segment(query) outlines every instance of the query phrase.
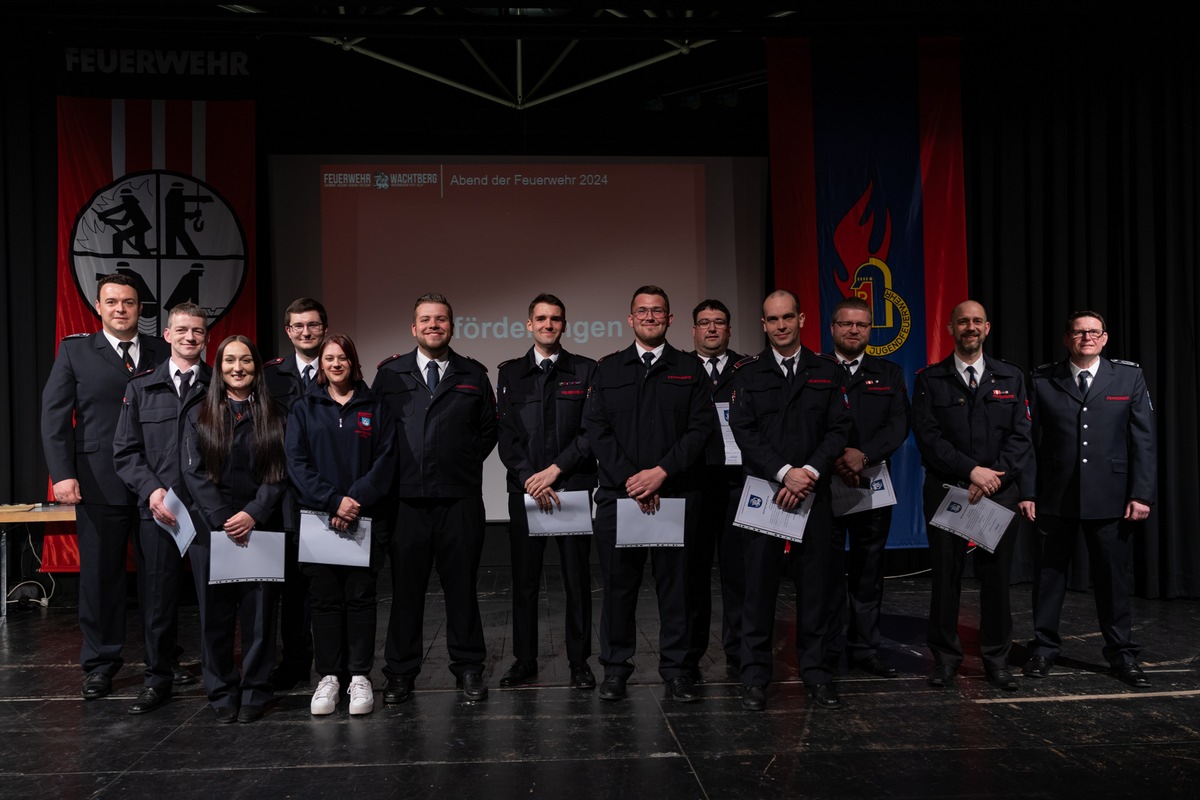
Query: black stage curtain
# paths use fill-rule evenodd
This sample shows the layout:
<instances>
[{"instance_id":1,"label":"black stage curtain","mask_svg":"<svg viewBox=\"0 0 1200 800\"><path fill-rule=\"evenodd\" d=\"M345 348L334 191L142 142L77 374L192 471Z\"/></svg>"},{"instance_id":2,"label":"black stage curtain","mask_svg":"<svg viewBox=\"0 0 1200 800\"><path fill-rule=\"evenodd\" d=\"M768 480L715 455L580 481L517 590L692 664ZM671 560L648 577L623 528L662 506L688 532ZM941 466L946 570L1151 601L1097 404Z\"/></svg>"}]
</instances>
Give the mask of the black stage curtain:
<instances>
[{"instance_id":1,"label":"black stage curtain","mask_svg":"<svg viewBox=\"0 0 1200 800\"><path fill-rule=\"evenodd\" d=\"M1200 70L1194 47L1156 37L1071 39L1057 38L976 37L963 48L964 134L971 295L985 304L993 324L988 351L1027 369L1066 357L1061 340L1066 315L1077 308L1102 312L1111 332L1105 355L1141 363L1157 409L1159 499L1138 541L1135 560L1136 592L1146 597L1200 597L1200 539L1195 535L1200 508L1197 449L1198 356L1190 326L1195 320L1200 212ZM1031 548L1019 547L1013 580L1032 580ZM1087 587L1086 559L1077 557L1076 588Z\"/></svg>"}]
</instances>

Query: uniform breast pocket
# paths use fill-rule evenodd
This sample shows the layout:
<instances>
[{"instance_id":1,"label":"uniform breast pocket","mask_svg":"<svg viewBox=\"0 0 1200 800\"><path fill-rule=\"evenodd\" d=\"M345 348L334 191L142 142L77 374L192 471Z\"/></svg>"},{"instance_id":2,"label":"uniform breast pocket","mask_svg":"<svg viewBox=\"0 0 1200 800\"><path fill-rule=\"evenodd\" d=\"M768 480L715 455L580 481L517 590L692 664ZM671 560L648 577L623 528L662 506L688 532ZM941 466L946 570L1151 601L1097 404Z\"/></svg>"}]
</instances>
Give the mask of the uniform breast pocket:
<instances>
[{"instance_id":1,"label":"uniform breast pocket","mask_svg":"<svg viewBox=\"0 0 1200 800\"><path fill-rule=\"evenodd\" d=\"M989 422L994 428L1007 431L1012 429L1014 415L1016 411L1017 401L1015 395L990 395L985 403L985 407Z\"/></svg>"},{"instance_id":2,"label":"uniform breast pocket","mask_svg":"<svg viewBox=\"0 0 1200 800\"><path fill-rule=\"evenodd\" d=\"M586 389L577 389L579 390L561 391L557 397L556 414L559 421L559 428L565 422L570 428L575 429L581 427L582 418L586 397Z\"/></svg>"},{"instance_id":3,"label":"uniform breast pocket","mask_svg":"<svg viewBox=\"0 0 1200 800\"><path fill-rule=\"evenodd\" d=\"M632 412L636 403L636 386L631 382L627 383L600 386L604 406L610 413L623 413Z\"/></svg>"},{"instance_id":4,"label":"uniform breast pocket","mask_svg":"<svg viewBox=\"0 0 1200 800\"><path fill-rule=\"evenodd\" d=\"M516 419L521 428L528 431L541 425L541 403L534 399L527 399L517 400L509 401L510 412Z\"/></svg>"}]
</instances>

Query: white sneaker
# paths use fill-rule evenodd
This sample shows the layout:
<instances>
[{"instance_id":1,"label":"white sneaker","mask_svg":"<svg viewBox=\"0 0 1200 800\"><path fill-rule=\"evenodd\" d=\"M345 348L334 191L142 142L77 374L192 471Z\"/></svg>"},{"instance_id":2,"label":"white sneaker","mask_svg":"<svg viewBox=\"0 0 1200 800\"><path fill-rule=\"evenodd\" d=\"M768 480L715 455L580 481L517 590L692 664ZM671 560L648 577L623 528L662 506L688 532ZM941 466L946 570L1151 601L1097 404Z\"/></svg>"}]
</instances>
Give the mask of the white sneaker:
<instances>
[{"instance_id":1,"label":"white sneaker","mask_svg":"<svg viewBox=\"0 0 1200 800\"><path fill-rule=\"evenodd\" d=\"M369 713L373 710L374 702L373 688L368 676L357 675L352 677L348 692L350 696L349 715L364 715Z\"/></svg>"},{"instance_id":2,"label":"white sneaker","mask_svg":"<svg viewBox=\"0 0 1200 800\"><path fill-rule=\"evenodd\" d=\"M312 715L325 715L332 714L336 708L340 685L336 675L327 675L321 679L310 703L310 711Z\"/></svg>"}]
</instances>

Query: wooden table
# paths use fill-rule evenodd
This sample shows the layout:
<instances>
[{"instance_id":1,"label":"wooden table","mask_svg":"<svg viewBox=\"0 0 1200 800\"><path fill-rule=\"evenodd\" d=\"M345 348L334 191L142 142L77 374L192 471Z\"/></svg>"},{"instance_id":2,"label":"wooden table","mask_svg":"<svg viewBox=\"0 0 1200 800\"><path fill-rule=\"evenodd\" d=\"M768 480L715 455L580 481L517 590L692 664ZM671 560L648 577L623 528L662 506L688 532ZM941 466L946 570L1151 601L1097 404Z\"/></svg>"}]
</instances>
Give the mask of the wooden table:
<instances>
[{"instance_id":1,"label":"wooden table","mask_svg":"<svg viewBox=\"0 0 1200 800\"><path fill-rule=\"evenodd\" d=\"M7 541L8 527L13 524L58 522L63 521L75 522L75 507L69 505L21 504L19 505L0 505L0 600L0 619L7 616L7 603L8 585L7 576L8 560Z\"/></svg>"}]
</instances>

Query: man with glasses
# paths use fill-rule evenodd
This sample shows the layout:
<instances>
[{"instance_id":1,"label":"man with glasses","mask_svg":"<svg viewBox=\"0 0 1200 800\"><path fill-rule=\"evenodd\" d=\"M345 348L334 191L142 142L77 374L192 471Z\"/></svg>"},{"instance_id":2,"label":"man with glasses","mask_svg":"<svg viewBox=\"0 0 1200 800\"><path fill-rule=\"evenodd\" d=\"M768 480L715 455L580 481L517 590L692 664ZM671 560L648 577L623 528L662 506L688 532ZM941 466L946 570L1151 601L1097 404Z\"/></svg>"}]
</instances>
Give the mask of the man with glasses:
<instances>
[{"instance_id":1,"label":"man with glasses","mask_svg":"<svg viewBox=\"0 0 1200 800\"><path fill-rule=\"evenodd\" d=\"M872 322L870 305L854 296L841 301L834 307L830 329L834 345L833 356L842 368L845 392L854 422L847 446L835 463L836 479L857 488L864 468L886 462L905 441L909 428L909 405L904 374L900 366L867 353ZM881 636L879 627L883 592L883 557L892 517L892 506L834 517L833 561L826 654L835 667L840 655L839 641L842 625L846 624L845 648L849 665L879 677L892 678L898 674L880 655ZM844 547L848 536L849 550Z\"/></svg>"},{"instance_id":2,"label":"man with glasses","mask_svg":"<svg viewBox=\"0 0 1200 800\"><path fill-rule=\"evenodd\" d=\"M685 551L693 539L699 511L697 469L715 422L710 406L710 380L699 362L670 346L665 336L673 319L665 290L645 285L634 292L628 322L635 336L634 344L599 361L585 408L584 429L598 463L599 480L594 535L604 587L600 628L600 661L606 674L599 688L599 698L612 702L624 698L639 630L636 620L636 605L647 556L651 558L659 611L659 674L666 683L667 694L684 703L700 699L685 663L687 652L685 584ZM655 514L662 498L686 498L685 547L617 547L617 500L634 499L644 514Z\"/></svg>"},{"instance_id":3,"label":"man with glasses","mask_svg":"<svg viewBox=\"0 0 1200 800\"><path fill-rule=\"evenodd\" d=\"M309 682L312 662L312 640L308 609L308 581L298 565L299 504L294 491L290 488L283 506L284 527L286 531L285 579L280 598L280 615L281 661L270 677L274 689L281 692ZM318 368L317 358L328 323L327 313L322 303L313 298L301 297L293 301L285 310L285 332L295 352L267 362L264 366L265 377L272 397L286 419L295 403L315 381Z\"/></svg>"},{"instance_id":4,"label":"man with glasses","mask_svg":"<svg viewBox=\"0 0 1200 800\"><path fill-rule=\"evenodd\" d=\"M1139 689L1151 685L1137 660L1140 648L1132 640L1130 599L1133 537L1149 514L1156 495L1155 419L1144 375L1137 364L1102 357L1108 337L1103 316L1093 311L1078 311L1069 316L1063 340L1068 359L1036 368L1031 375L1030 390L1036 468L1022 476L1020 510L1038 529L1037 575L1033 599L1035 634L1023 674L1033 678L1047 678L1063 644L1059 630L1069 567L1075 551L1078 530L1082 529L1089 556L1090 574L1104 647L1102 651L1117 678Z\"/></svg>"},{"instance_id":5,"label":"man with glasses","mask_svg":"<svg viewBox=\"0 0 1200 800\"><path fill-rule=\"evenodd\" d=\"M722 606L722 644L725 655L725 676L735 680L740 677L741 618L745 579L739 529L732 527L733 517L743 484L742 468L737 463L726 465L725 445L720 423L727 419L735 365L743 357L728 348L731 334L730 312L720 300L706 298L693 309L693 353L699 360L710 381L710 392L718 423L707 443L701 476L702 488L699 520L695 538L686 549L687 566L688 650L686 663L693 680L700 681L700 663L707 651L710 635L712 592L711 582L714 550L719 559Z\"/></svg>"}]
</instances>

